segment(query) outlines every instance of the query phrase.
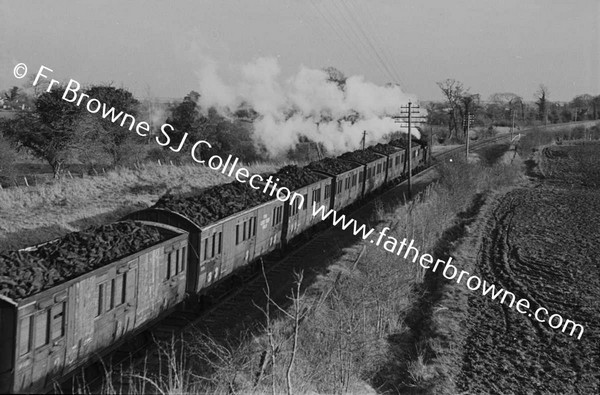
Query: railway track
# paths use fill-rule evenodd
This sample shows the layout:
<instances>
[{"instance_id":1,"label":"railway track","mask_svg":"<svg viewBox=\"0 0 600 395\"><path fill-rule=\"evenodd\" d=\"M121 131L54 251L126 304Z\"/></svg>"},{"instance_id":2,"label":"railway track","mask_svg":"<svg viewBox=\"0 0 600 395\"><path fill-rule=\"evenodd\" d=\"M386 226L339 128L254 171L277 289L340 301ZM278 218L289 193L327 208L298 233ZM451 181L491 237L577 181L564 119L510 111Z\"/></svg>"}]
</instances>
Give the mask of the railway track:
<instances>
[{"instance_id":1,"label":"railway track","mask_svg":"<svg viewBox=\"0 0 600 395\"><path fill-rule=\"evenodd\" d=\"M345 252L353 256L359 256L360 252L355 242L360 238L352 233L334 226L313 234L309 240L293 248L283 257L271 256L262 260L264 271L256 270L235 292L227 293L218 289L214 293L219 302L210 308L199 311L195 309L183 309L170 314L145 332L143 340L139 346L131 348L131 343L102 359L112 366L110 376L112 388L121 393L129 393L131 384L124 373L130 369L158 374L166 363L166 356L158 345L169 344L175 338L183 340L183 344L202 333L210 336L218 342L224 342L247 331L253 332L260 329L265 317L260 307L266 307L268 299L264 291L266 279L269 286L271 299L281 306L285 307L288 295L295 282L295 272L302 270L304 274L303 289L310 285L319 274L326 273L328 265ZM97 367L88 371L92 378L84 380L80 375L61 387L62 391L72 391L81 387L83 381L92 393L100 392L107 376ZM432 165L417 173L415 180L422 178L444 160L464 155L464 147L458 147L436 155ZM348 215L361 223L368 224L373 210L373 201L367 201ZM507 134L475 142L470 145L473 151L484 146L508 139ZM381 195L398 195L406 191L406 180L384 191ZM427 185L425 183L413 185L413 190L417 193ZM154 341L155 345L148 346L148 341Z\"/></svg>"}]
</instances>

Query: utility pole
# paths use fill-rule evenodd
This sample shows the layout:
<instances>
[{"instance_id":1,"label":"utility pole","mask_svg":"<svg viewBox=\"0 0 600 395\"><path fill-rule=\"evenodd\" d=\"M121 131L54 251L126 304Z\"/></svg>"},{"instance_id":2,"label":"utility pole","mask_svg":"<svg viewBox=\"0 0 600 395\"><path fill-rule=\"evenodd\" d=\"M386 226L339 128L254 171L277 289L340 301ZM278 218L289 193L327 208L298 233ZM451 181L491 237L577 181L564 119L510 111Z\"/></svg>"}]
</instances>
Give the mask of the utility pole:
<instances>
[{"instance_id":1,"label":"utility pole","mask_svg":"<svg viewBox=\"0 0 600 395\"><path fill-rule=\"evenodd\" d=\"M406 120L408 129L406 153L408 173L408 198L412 200L412 177L411 158L412 150L411 148L412 144L411 121L412 121L411 116L416 115L415 119L418 123L422 122L424 117L420 116L419 106L412 106L412 103L409 101L407 106L401 106L400 116L394 118L396 123L400 123L405 124L404 120Z\"/></svg>"},{"instance_id":2,"label":"utility pole","mask_svg":"<svg viewBox=\"0 0 600 395\"><path fill-rule=\"evenodd\" d=\"M466 158L468 162L469 150L469 141L470 143L469 134L469 128L474 119L474 115L473 114L469 114L469 111L467 110L465 123L466 125Z\"/></svg>"},{"instance_id":3,"label":"utility pole","mask_svg":"<svg viewBox=\"0 0 600 395\"><path fill-rule=\"evenodd\" d=\"M512 122L510 132L510 138L512 142L512 140L514 131L515 113L513 108L511 107L512 118Z\"/></svg>"},{"instance_id":4,"label":"utility pole","mask_svg":"<svg viewBox=\"0 0 600 395\"><path fill-rule=\"evenodd\" d=\"M431 124L430 126L430 140L429 149L427 153L428 155L427 160L429 165L431 165L432 152L433 146L433 129Z\"/></svg>"}]
</instances>

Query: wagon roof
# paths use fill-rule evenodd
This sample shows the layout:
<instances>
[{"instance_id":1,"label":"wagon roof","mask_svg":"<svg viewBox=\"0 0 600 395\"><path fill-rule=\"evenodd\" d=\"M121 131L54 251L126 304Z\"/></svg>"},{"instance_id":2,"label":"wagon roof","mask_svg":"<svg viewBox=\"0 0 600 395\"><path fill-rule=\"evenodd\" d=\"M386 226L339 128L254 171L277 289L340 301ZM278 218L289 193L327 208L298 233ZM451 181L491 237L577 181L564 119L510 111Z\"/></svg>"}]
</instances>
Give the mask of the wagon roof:
<instances>
[{"instance_id":1,"label":"wagon roof","mask_svg":"<svg viewBox=\"0 0 600 395\"><path fill-rule=\"evenodd\" d=\"M83 231L70 233L62 237L41 245L18 251L9 251L0 253L0 294L15 300L22 299L60 284L151 246L167 239L174 237L176 233L160 228L132 221L122 221L111 224L91 227Z\"/></svg>"},{"instance_id":2,"label":"wagon roof","mask_svg":"<svg viewBox=\"0 0 600 395\"><path fill-rule=\"evenodd\" d=\"M336 158L332 158L328 157L321 160L309 163L306 167L311 170L315 170L325 172L329 174L340 174L351 170L361 166L358 164L349 162Z\"/></svg>"},{"instance_id":3,"label":"wagon roof","mask_svg":"<svg viewBox=\"0 0 600 395\"><path fill-rule=\"evenodd\" d=\"M357 150L352 152L348 152L341 155L338 158L346 160L350 160L365 164L382 158L373 152L373 151L365 149L366 150Z\"/></svg>"},{"instance_id":4,"label":"wagon roof","mask_svg":"<svg viewBox=\"0 0 600 395\"><path fill-rule=\"evenodd\" d=\"M277 172L272 175L274 179L279 177L278 185L283 186L291 190L295 190L317 182L327 177L314 172L305 167L301 167L294 165L289 165L282 168Z\"/></svg>"},{"instance_id":5,"label":"wagon roof","mask_svg":"<svg viewBox=\"0 0 600 395\"><path fill-rule=\"evenodd\" d=\"M205 189L198 193L191 195L163 195L152 208L166 209L184 215L200 227L202 227L234 214L274 199L260 190L253 189L245 183L235 181L231 183L219 185Z\"/></svg>"}]
</instances>

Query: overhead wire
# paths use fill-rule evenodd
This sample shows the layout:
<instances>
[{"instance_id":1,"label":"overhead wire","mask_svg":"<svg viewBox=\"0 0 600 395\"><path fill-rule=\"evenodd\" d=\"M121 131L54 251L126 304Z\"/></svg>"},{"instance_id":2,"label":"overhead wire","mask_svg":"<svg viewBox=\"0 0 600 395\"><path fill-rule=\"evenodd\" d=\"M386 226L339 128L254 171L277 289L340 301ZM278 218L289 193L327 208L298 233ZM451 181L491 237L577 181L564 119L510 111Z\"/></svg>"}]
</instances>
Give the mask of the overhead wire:
<instances>
[{"instance_id":1,"label":"overhead wire","mask_svg":"<svg viewBox=\"0 0 600 395\"><path fill-rule=\"evenodd\" d=\"M348 0L350 5L353 10L358 10L359 15L364 15L366 22L370 27L373 34L368 34L369 37L373 36L375 39L373 43L382 52L384 59L391 63L391 68L394 73L394 77L396 78L396 82L403 86L403 82L398 73L400 69L399 65L396 61L396 59L389 51L389 47L384 42L383 37L379 34L379 30L375 28L375 18L370 7L360 7L357 0L354 1ZM377 46L378 43L383 46Z\"/></svg>"},{"instance_id":2,"label":"overhead wire","mask_svg":"<svg viewBox=\"0 0 600 395\"><path fill-rule=\"evenodd\" d=\"M344 20L344 24L341 26L346 26L349 31L351 32L354 37L352 40L357 43L360 48L368 54L371 52L369 49L368 44L365 44L359 33L355 29L353 24L349 21L345 14L339 6L335 0L331 0L328 2L336 8L337 14L333 13L332 18L337 21L337 19L335 19L335 15L339 15ZM389 73L385 69L379 62L375 61L374 64L378 68L380 73L385 74ZM366 55L372 65L373 63L373 56L372 54L370 55ZM350 35L347 33L348 37ZM326 4L327 2L322 3Z\"/></svg>"},{"instance_id":3,"label":"overhead wire","mask_svg":"<svg viewBox=\"0 0 600 395\"><path fill-rule=\"evenodd\" d=\"M382 58L378 52L374 47L366 34L362 29L356 17L352 14L347 6L347 4L340 0L340 2L345 11L345 13L340 9L340 13L344 18L350 28L359 39L361 43L367 47L367 51L370 48L387 76L389 78L393 81L396 79L387 64ZM346 18L345 14L346 12L352 20L351 22ZM336 4L337 6L337 2L335 0L331 0Z\"/></svg>"},{"instance_id":4,"label":"overhead wire","mask_svg":"<svg viewBox=\"0 0 600 395\"><path fill-rule=\"evenodd\" d=\"M309 4L313 11L315 19L320 19L324 22L324 26L311 18L307 18L319 28L325 31L325 26L330 30L342 46L348 48L350 53L367 68L375 66L382 75L386 76L391 82L402 86L402 80L399 75L399 68L395 58L390 53L385 45L381 45L383 41L375 26L373 13L366 7L362 7L351 1L339 0L340 4L335 0L323 1L309 0ZM359 12L360 18L355 14ZM367 28L367 23L371 29Z\"/></svg>"},{"instance_id":5,"label":"overhead wire","mask_svg":"<svg viewBox=\"0 0 600 395\"><path fill-rule=\"evenodd\" d=\"M311 13L306 6L306 2L298 2L299 8L299 12L303 13L302 22L306 21L306 24L312 25L306 27L312 30L317 33L317 37L324 37L331 36L331 32L326 30L323 24L319 23L318 17L315 13ZM321 40L321 43L328 44L326 46L329 51L334 48L336 44L334 42L332 45L331 41L325 40ZM347 55L349 51L344 51L344 54Z\"/></svg>"},{"instance_id":6,"label":"overhead wire","mask_svg":"<svg viewBox=\"0 0 600 395\"><path fill-rule=\"evenodd\" d=\"M330 11L327 7L323 7L323 11L314 0L309 0L310 5L330 28L343 44L344 47L348 47L363 64L364 66L369 67L370 61L368 54L362 51L362 49L353 45L354 41L343 27ZM327 12L328 16L324 16L324 12ZM324 4L327 2L321 2Z\"/></svg>"}]
</instances>

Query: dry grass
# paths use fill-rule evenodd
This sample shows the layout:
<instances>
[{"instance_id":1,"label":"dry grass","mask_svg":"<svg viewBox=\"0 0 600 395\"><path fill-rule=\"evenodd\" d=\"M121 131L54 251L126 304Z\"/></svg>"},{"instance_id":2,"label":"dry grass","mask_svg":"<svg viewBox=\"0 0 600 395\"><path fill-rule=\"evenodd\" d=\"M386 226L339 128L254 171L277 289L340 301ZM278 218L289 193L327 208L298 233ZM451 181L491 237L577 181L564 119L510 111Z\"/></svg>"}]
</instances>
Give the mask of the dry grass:
<instances>
[{"instance_id":1,"label":"dry grass","mask_svg":"<svg viewBox=\"0 0 600 395\"><path fill-rule=\"evenodd\" d=\"M20 248L45 241L93 225L114 221L131 212L151 205L163 194L169 190L173 193L190 192L218 184L230 182L234 180L221 173L199 165L186 165L182 166L147 164L135 169L123 168L108 172L104 175L94 177L63 179L55 183L30 187L7 188L0 191L0 250ZM286 164L280 163L259 163L246 166L251 173L271 172Z\"/></svg>"}]
</instances>

